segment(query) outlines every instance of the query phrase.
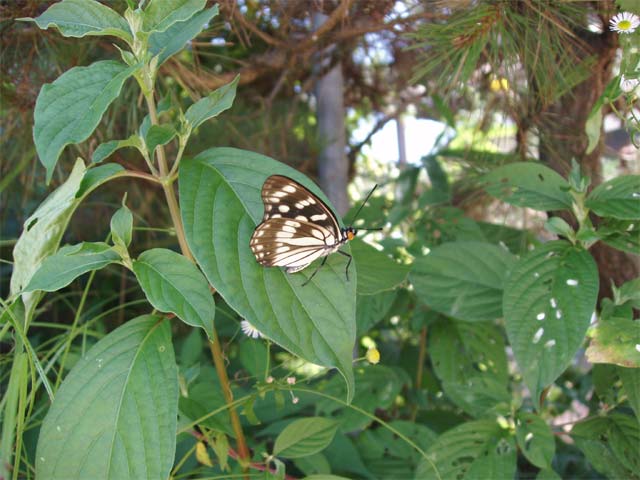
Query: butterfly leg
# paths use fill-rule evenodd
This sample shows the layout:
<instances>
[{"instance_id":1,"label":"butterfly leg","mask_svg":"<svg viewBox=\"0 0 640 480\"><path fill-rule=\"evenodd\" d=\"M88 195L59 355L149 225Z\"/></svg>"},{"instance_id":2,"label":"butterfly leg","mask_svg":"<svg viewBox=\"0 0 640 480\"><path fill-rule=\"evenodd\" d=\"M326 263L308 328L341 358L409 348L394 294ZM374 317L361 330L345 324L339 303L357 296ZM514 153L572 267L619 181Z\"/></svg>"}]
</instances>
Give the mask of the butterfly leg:
<instances>
[{"instance_id":1,"label":"butterfly leg","mask_svg":"<svg viewBox=\"0 0 640 480\"><path fill-rule=\"evenodd\" d=\"M340 250L338 250L338 253L342 254L344 256L348 257L349 259L345 269L345 273L347 281L349 280L348 272L350 264L351 264L352 260L352 255Z\"/></svg>"},{"instance_id":2,"label":"butterfly leg","mask_svg":"<svg viewBox=\"0 0 640 480\"><path fill-rule=\"evenodd\" d=\"M328 257L326 256L325 256L320 264L316 268L312 274L302 285L302 287L306 286L318 272L324 265L325 264Z\"/></svg>"}]
</instances>

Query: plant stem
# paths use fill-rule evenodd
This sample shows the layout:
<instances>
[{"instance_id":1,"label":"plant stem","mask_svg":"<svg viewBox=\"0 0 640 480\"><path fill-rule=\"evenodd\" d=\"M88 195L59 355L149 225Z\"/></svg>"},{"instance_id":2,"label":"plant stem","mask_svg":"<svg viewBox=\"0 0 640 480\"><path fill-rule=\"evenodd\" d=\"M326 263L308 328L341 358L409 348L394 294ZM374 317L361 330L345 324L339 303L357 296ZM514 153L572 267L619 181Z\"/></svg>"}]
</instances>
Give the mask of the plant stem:
<instances>
[{"instance_id":1,"label":"plant stem","mask_svg":"<svg viewBox=\"0 0 640 480\"><path fill-rule=\"evenodd\" d=\"M229 407L229 414L233 429L236 435L237 446L242 466L249 465L250 457L246 442L235 406L233 406L233 394L231 390L228 377L226 371L222 351L217 333L214 327L213 332L214 339L209 344L217 373L221 383L222 389L226 402Z\"/></svg>"},{"instance_id":2,"label":"plant stem","mask_svg":"<svg viewBox=\"0 0 640 480\"><path fill-rule=\"evenodd\" d=\"M163 146L158 146L156 149L158 161L162 184L172 221L174 225L179 244L183 255L194 263L194 258L188 246L180 214L177 200L173 186L173 181L167 177L169 170ZM152 94L145 96L152 125L158 125L157 112L154 99Z\"/></svg>"},{"instance_id":3,"label":"plant stem","mask_svg":"<svg viewBox=\"0 0 640 480\"><path fill-rule=\"evenodd\" d=\"M213 330L213 340L209 343L214 363L227 404L232 425L236 438L241 464L244 470L250 461L249 451L247 447L240 420L233 403L233 397L218 336L214 326ZM164 147L159 145L156 149L161 181L171 216L182 253L187 258L193 262L195 261L187 242L173 185L174 178L170 177ZM158 116L152 92L144 97L147 104L152 125L158 125Z\"/></svg>"},{"instance_id":4,"label":"plant stem","mask_svg":"<svg viewBox=\"0 0 640 480\"><path fill-rule=\"evenodd\" d=\"M425 358L426 356L426 347L427 327L423 326L420 334L419 353L417 365L415 384L415 390L418 391L421 389ZM418 409L418 405L414 403L412 414L412 421L415 421L417 414Z\"/></svg>"}]
</instances>

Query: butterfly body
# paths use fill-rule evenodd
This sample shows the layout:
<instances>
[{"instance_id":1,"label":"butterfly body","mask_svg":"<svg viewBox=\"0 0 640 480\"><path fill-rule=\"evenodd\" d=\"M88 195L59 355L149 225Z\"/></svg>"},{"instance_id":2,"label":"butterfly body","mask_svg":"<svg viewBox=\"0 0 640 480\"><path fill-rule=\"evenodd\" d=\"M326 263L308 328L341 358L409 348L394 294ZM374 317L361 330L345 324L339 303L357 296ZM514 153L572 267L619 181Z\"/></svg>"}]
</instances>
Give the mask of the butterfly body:
<instances>
[{"instance_id":1,"label":"butterfly body","mask_svg":"<svg viewBox=\"0 0 640 480\"><path fill-rule=\"evenodd\" d=\"M341 246L354 238L358 231L350 227L340 227L337 217L323 201L305 187L291 178L280 175L272 175L264 182L261 194L264 207L264 216L262 222L256 227L250 242L250 247L258 263L267 267L283 267L287 273L294 273L303 270L315 260L323 257L322 267L328 255L337 252L349 257L348 269L351 259L350 255L339 250ZM308 281L316 274L317 269Z\"/></svg>"}]
</instances>

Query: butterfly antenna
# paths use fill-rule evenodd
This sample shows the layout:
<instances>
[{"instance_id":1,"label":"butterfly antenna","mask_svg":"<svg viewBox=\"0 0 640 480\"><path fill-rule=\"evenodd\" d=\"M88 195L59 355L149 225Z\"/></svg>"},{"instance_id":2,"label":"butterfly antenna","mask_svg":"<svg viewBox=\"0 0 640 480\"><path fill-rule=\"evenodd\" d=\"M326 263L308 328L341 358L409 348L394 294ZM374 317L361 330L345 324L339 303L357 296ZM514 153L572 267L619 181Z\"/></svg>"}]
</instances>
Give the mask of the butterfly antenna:
<instances>
[{"instance_id":1,"label":"butterfly antenna","mask_svg":"<svg viewBox=\"0 0 640 480\"><path fill-rule=\"evenodd\" d=\"M353 224L356 220L362 209L378 186L378 184L375 184L364 200L355 214L352 220L349 224L349 225L353 225ZM379 229L368 229L371 230L382 230L381 228ZM369 230L367 229L359 229L362 230Z\"/></svg>"}]
</instances>

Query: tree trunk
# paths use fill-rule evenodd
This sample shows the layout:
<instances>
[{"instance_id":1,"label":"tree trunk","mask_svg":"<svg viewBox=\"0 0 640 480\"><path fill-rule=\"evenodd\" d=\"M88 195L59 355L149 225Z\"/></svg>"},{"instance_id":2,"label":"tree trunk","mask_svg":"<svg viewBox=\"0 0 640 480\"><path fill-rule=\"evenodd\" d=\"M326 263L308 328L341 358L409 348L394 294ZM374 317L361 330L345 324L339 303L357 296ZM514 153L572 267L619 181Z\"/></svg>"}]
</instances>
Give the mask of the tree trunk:
<instances>
[{"instance_id":1,"label":"tree trunk","mask_svg":"<svg viewBox=\"0 0 640 480\"><path fill-rule=\"evenodd\" d=\"M329 47L323 51L317 66L318 77L315 87L317 124L319 137L322 146L318 161L318 175L320 185L335 207L340 215L344 215L349 207L347 194L348 174L348 164L346 154L346 146L344 94L344 83L341 63L337 62L329 68L331 64L331 52L336 47ZM325 22L328 17L318 11L314 16L314 28L316 29Z\"/></svg>"}]
</instances>

